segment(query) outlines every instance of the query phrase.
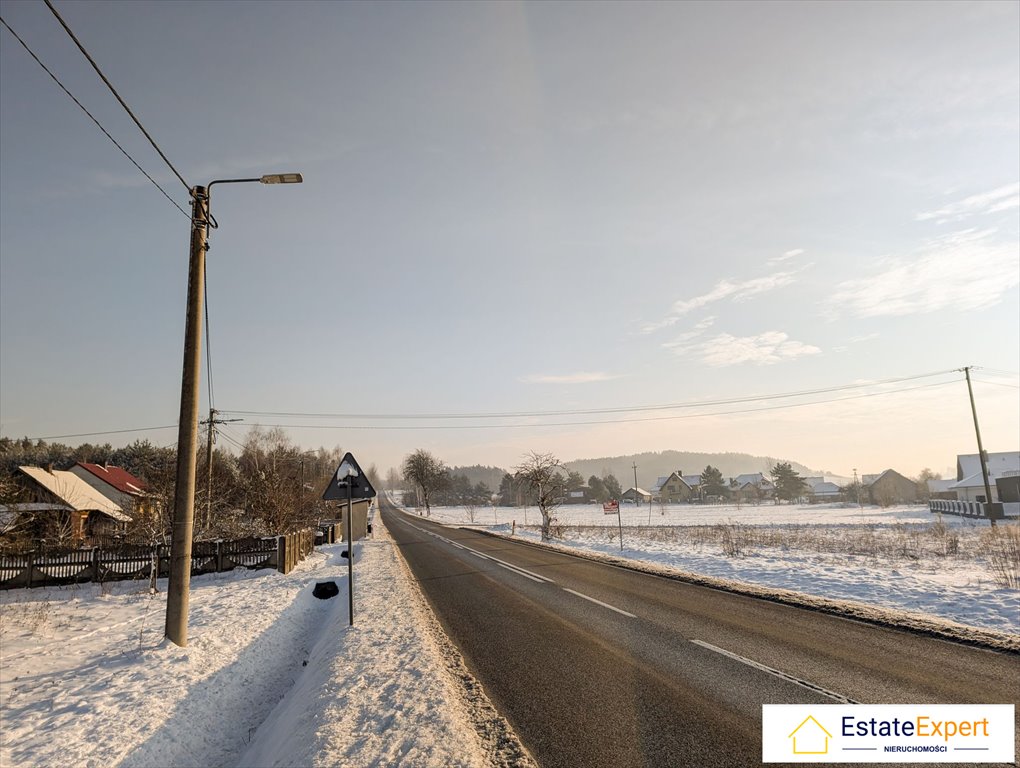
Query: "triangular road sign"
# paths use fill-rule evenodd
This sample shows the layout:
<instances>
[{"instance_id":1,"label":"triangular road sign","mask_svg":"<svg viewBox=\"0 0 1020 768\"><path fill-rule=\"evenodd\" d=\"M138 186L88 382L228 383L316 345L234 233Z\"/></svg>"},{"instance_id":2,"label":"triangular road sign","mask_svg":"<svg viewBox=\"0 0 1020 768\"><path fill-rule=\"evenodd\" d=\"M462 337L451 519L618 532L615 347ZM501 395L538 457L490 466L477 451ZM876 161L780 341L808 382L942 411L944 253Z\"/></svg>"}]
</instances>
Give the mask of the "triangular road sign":
<instances>
[{"instance_id":1,"label":"triangular road sign","mask_svg":"<svg viewBox=\"0 0 1020 768\"><path fill-rule=\"evenodd\" d=\"M343 458L322 496L322 500L346 500L349 493L351 499L362 499L373 498L377 495L375 490L351 453L347 452Z\"/></svg>"}]
</instances>

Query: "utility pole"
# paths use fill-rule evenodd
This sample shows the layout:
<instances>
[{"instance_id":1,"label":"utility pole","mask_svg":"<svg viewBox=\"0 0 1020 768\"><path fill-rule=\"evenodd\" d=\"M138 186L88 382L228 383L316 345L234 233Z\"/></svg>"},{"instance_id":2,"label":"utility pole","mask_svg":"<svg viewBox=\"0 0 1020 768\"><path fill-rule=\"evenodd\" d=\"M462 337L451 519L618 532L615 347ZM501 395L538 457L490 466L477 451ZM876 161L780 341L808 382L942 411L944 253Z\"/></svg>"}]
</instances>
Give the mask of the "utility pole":
<instances>
[{"instance_id":1,"label":"utility pole","mask_svg":"<svg viewBox=\"0 0 1020 768\"><path fill-rule=\"evenodd\" d=\"M974 424L979 454L978 455L982 473L984 488L985 488L986 516L990 515L989 514L992 497L988 472L986 462L986 455L982 443L975 403L970 376L970 365L962 369L965 374ZM991 526L996 526L996 521L989 516Z\"/></svg>"},{"instance_id":2,"label":"utility pole","mask_svg":"<svg viewBox=\"0 0 1020 768\"><path fill-rule=\"evenodd\" d=\"M213 466L213 450L215 430L215 425L240 421L243 419L216 419L217 410L211 407L210 408L208 421L200 422L208 426L206 459L207 479L207 496L206 501L205 528L208 529L211 525L212 520L211 509Z\"/></svg>"},{"instance_id":3,"label":"utility pole","mask_svg":"<svg viewBox=\"0 0 1020 768\"><path fill-rule=\"evenodd\" d=\"M193 201L186 324L181 397L172 543L165 626L165 636L180 647L187 647L187 619L189 603L191 558L194 517L194 495L195 491L202 319L208 220L208 189L202 185L191 189Z\"/></svg>"}]
</instances>

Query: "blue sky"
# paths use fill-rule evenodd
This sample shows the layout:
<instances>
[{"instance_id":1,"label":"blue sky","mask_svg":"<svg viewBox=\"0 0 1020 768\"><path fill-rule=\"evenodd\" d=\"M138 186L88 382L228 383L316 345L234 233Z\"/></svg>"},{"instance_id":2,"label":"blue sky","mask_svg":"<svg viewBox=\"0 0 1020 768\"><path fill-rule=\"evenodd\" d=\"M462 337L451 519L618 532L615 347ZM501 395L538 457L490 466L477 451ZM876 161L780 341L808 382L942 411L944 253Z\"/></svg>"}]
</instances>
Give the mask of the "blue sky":
<instances>
[{"instance_id":1,"label":"blue sky","mask_svg":"<svg viewBox=\"0 0 1020 768\"><path fill-rule=\"evenodd\" d=\"M977 402L987 449L1015 450L1020 442L1017 378L1020 362L1020 9L1018 3L347 3L61 2L59 11L190 184L283 171L303 172L303 186L217 186L208 270L215 407L225 411L370 414L493 413L584 410L691 402L816 389L978 365ZM6 30L0 30L0 431L7 436L48 436L174 424L178 414L189 224L50 80ZM612 420L612 416L442 420L332 420L248 414L228 431L238 440L251 423L316 425L287 430L304 447L340 445L384 469L421 446L453 464L513 464L527 450L552 451L565 460L650 450L739 451L790 458L833 473L944 470L975 446L965 386L958 374L914 381L943 386L784 410L593 425L542 426L549 422ZM0 1L3 17L178 203L187 208L187 192L155 155L42 3ZM81 439L175 443L172 430ZM637 419L691 413L671 411L630 414Z\"/></svg>"}]
</instances>

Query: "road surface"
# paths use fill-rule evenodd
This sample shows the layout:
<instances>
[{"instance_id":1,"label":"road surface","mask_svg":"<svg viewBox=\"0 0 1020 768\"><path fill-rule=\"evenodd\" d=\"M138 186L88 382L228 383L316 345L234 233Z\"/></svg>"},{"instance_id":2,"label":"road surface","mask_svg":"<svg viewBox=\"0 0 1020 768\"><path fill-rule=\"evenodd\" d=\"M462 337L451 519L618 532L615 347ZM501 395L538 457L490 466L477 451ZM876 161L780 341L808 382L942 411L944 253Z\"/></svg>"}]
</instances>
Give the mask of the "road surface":
<instances>
[{"instance_id":1,"label":"road surface","mask_svg":"<svg viewBox=\"0 0 1020 768\"><path fill-rule=\"evenodd\" d=\"M761 766L761 705L827 703L1011 703L1020 707L1020 658L992 652L606 565L530 545L441 525L401 512L381 497L381 515L441 623L493 700L542 767L625 766Z\"/></svg>"}]
</instances>

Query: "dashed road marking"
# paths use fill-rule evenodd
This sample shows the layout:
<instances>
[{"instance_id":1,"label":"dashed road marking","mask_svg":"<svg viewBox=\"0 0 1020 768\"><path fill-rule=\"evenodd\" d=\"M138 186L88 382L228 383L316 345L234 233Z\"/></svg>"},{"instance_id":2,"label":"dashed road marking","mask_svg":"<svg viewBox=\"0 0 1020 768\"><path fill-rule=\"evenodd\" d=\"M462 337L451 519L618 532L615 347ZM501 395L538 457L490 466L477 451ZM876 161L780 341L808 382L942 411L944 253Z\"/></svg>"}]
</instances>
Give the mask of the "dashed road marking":
<instances>
[{"instance_id":1,"label":"dashed road marking","mask_svg":"<svg viewBox=\"0 0 1020 768\"><path fill-rule=\"evenodd\" d=\"M728 657L734 660L787 681L845 704L856 704L860 703L845 696L828 690L822 687L760 663L700 640L692 639L690 642L711 651Z\"/></svg>"},{"instance_id":2,"label":"dashed road marking","mask_svg":"<svg viewBox=\"0 0 1020 768\"><path fill-rule=\"evenodd\" d=\"M609 604L579 592L566 588L562 588L567 592L579 597L628 617L633 618L638 618L633 614Z\"/></svg>"}]
</instances>

